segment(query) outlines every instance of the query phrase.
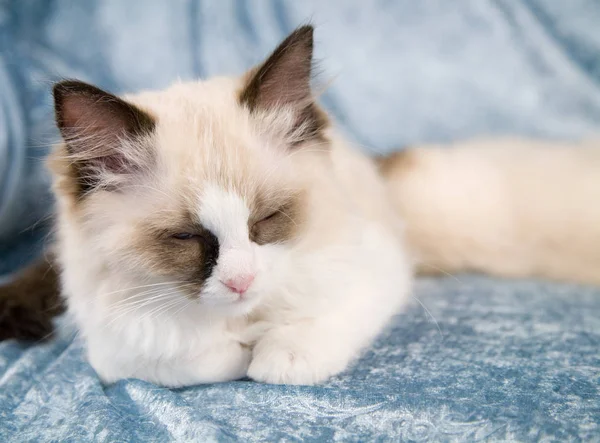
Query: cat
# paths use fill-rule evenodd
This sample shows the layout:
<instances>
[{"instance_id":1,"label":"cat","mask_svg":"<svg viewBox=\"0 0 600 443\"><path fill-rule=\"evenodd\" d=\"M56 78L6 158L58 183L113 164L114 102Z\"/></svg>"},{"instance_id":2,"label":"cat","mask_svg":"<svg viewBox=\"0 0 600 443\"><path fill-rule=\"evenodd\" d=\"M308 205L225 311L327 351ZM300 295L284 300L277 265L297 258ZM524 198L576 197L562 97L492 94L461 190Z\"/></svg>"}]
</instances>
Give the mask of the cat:
<instances>
[{"instance_id":1,"label":"cat","mask_svg":"<svg viewBox=\"0 0 600 443\"><path fill-rule=\"evenodd\" d=\"M56 121L64 140L49 157L58 209L54 267L28 275L29 287L36 287L35 279L60 269L60 290L85 342L89 362L106 384L132 376L170 388L246 377L266 383L315 384L343 371L410 300L413 270L473 270L508 276L535 275L586 281L598 260L591 245L563 256L568 240L555 244L561 233L559 225L542 230L530 225L557 214L554 209L539 213L538 220L527 216L538 183L523 182L544 154L526 146L511 150L458 147L452 150L413 148L383 159L373 159L358 151L337 132L311 92L313 28L308 25L294 30L263 63L238 78L215 78L199 82L176 84L166 90L119 97L79 81L63 81L54 87ZM14 308L0 324L12 337L25 328L28 336L52 331L34 302L20 307L14 296L20 277L10 286ZM569 184L567 174L548 159L549 170L535 177L546 180L561 176L547 191ZM524 252L521 243L529 237L504 228L522 222L540 237ZM511 182L531 188L520 196L518 211L510 205ZM596 240L598 213L590 209L590 221L580 235ZM584 155L575 149L556 154L556 162ZM579 196L582 206L599 189L597 183ZM566 192L563 199L548 198L544 208L566 204ZM511 166L524 150L530 153L521 168ZM521 269L512 254L529 254ZM548 260L558 256L578 264L574 266ZM573 160L573 169L592 167ZM577 218L572 211L563 213L570 220ZM497 251L498 241L510 244ZM32 299L48 297L49 290ZM574 222L566 228L581 228Z\"/></svg>"}]
</instances>

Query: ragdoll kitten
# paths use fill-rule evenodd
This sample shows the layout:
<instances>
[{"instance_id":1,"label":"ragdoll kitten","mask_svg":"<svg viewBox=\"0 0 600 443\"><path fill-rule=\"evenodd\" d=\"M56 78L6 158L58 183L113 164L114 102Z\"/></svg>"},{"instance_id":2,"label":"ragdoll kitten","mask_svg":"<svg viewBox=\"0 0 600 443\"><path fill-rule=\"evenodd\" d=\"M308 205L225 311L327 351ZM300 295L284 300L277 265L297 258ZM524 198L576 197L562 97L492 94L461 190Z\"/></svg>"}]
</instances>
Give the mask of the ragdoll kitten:
<instances>
[{"instance_id":1,"label":"ragdoll kitten","mask_svg":"<svg viewBox=\"0 0 600 443\"><path fill-rule=\"evenodd\" d=\"M412 272L402 244L400 223L388 201L385 188L372 161L348 146L333 130L325 113L316 104L310 88L313 28L305 25L291 34L264 63L240 78L215 78L207 81L176 84L165 91L147 92L120 98L79 81L63 81L54 87L56 120L65 142L49 157L57 203L57 260L62 272L62 290L86 345L90 363L106 383L133 376L170 387L237 379L246 376L269 383L316 384L339 372L368 344L408 299Z\"/></svg>"}]
</instances>

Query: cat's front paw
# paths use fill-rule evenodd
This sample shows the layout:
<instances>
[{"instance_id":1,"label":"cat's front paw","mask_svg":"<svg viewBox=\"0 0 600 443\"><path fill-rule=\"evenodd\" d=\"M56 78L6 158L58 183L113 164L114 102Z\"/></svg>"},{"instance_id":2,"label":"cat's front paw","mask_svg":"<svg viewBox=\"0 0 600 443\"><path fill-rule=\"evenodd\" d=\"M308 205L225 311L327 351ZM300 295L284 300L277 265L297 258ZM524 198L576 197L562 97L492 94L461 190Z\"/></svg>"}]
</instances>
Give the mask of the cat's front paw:
<instances>
[{"instance_id":1,"label":"cat's front paw","mask_svg":"<svg viewBox=\"0 0 600 443\"><path fill-rule=\"evenodd\" d=\"M258 342L253 351L253 356L248 371L248 376L256 381L275 384L311 385L323 382L332 376L344 370L349 360L336 353L330 353L317 341L305 341L306 334L301 331L296 332L284 331L271 331ZM302 340L297 337L304 337Z\"/></svg>"}]
</instances>

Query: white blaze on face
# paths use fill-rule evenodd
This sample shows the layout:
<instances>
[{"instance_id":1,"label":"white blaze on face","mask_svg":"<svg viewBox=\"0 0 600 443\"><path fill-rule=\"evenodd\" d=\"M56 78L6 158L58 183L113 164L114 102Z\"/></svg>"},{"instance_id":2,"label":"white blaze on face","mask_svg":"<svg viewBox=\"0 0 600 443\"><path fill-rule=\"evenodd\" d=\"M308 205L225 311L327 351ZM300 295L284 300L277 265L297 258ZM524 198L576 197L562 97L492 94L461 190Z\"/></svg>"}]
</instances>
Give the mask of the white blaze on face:
<instances>
[{"instance_id":1,"label":"white blaze on face","mask_svg":"<svg viewBox=\"0 0 600 443\"><path fill-rule=\"evenodd\" d=\"M250 212L244 200L238 195L214 185L210 185L205 188L201 198L199 216L204 227L209 230L218 238L220 246L219 256L215 270L217 279L235 293L244 293L251 285L256 273L256 263L252 244L249 238L248 223Z\"/></svg>"}]
</instances>

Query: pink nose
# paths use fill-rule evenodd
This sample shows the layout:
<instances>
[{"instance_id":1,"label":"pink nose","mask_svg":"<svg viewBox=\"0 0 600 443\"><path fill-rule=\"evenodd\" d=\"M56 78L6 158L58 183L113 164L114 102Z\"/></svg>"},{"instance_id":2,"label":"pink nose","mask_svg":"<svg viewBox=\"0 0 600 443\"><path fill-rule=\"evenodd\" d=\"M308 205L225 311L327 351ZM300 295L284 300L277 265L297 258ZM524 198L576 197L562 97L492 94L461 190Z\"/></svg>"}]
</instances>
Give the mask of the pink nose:
<instances>
[{"instance_id":1,"label":"pink nose","mask_svg":"<svg viewBox=\"0 0 600 443\"><path fill-rule=\"evenodd\" d=\"M222 281L226 286L234 292L241 294L245 293L250 286L254 280L255 276L251 274L244 274Z\"/></svg>"}]
</instances>

